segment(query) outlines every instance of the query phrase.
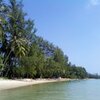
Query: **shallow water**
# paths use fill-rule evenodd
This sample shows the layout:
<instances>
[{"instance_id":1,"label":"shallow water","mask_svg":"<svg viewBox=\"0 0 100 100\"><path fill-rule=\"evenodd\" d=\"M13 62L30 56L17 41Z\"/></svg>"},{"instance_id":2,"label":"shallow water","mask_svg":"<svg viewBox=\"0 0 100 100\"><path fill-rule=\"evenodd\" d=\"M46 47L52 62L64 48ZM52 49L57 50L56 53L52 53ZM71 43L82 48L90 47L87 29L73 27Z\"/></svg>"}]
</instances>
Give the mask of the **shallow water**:
<instances>
[{"instance_id":1,"label":"shallow water","mask_svg":"<svg viewBox=\"0 0 100 100\"><path fill-rule=\"evenodd\" d=\"M41 84L25 87L13 89L0 91L0 100L100 100L100 80L78 80L78 81L62 82L51 83Z\"/></svg>"}]
</instances>

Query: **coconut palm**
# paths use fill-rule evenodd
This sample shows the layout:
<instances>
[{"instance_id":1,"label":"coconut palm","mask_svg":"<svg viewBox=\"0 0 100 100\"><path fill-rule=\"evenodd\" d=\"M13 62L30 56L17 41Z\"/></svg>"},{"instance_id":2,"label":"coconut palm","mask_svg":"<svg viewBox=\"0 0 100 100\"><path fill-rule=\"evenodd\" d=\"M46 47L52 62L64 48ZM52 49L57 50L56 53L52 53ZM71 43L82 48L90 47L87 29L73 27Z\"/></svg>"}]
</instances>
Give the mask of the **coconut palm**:
<instances>
[{"instance_id":1,"label":"coconut palm","mask_svg":"<svg viewBox=\"0 0 100 100\"><path fill-rule=\"evenodd\" d=\"M18 40L15 35L14 39L11 40L11 44L10 42L12 52L16 55L14 56L20 58L23 56L25 56L25 54L26 54L28 49L26 45L28 44L26 43L28 43L26 39L22 38L18 38Z\"/></svg>"},{"instance_id":2,"label":"coconut palm","mask_svg":"<svg viewBox=\"0 0 100 100\"><path fill-rule=\"evenodd\" d=\"M3 53L4 57L4 61L3 61L5 68L6 72L5 72L7 76L9 73L9 72L13 74L12 71L13 67L16 67L16 61L18 61L17 64L18 64L19 61L18 60L22 57L27 53L29 44L28 40L29 41L26 36L27 36L27 31L26 29L28 26L24 18L25 15L22 10L22 6L21 3L17 3L16 0L9 0L10 2L10 4L7 9L8 9L8 12L7 13L3 13L2 11L2 17L3 15L6 17L2 18L4 17L1 18L0 16L0 31L1 45L2 43L1 48L1 52Z\"/></svg>"}]
</instances>

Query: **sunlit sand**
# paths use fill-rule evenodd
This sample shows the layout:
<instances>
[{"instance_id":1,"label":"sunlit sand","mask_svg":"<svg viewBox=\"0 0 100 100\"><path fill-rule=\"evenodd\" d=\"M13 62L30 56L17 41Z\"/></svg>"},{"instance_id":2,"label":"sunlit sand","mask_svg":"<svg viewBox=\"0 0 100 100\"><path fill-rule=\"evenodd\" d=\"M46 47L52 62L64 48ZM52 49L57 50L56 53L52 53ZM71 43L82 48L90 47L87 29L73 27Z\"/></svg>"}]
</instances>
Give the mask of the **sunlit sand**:
<instances>
[{"instance_id":1,"label":"sunlit sand","mask_svg":"<svg viewBox=\"0 0 100 100\"><path fill-rule=\"evenodd\" d=\"M66 79L60 78L58 79L35 79L37 80L30 79L26 79L14 80L10 80L0 79L0 90L10 89L14 88L18 88L19 87L31 85L44 83L55 82L64 81L68 81L72 79Z\"/></svg>"}]
</instances>

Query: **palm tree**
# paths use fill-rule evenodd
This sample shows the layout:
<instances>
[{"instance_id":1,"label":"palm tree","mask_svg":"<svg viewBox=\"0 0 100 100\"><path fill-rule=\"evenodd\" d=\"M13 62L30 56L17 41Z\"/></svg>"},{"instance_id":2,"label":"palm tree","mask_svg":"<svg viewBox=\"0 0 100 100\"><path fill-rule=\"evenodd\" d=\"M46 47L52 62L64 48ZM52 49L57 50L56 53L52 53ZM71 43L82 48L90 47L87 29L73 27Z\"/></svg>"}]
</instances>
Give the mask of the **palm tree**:
<instances>
[{"instance_id":1,"label":"palm tree","mask_svg":"<svg viewBox=\"0 0 100 100\"><path fill-rule=\"evenodd\" d=\"M21 2L17 2L17 0L9 0L9 4L6 5L2 3L1 4L2 0L0 0L0 52L3 55L4 59L3 57L4 69L4 74L8 75L10 71L10 74L12 74L12 69L16 67L17 66L21 66L19 65L20 63L20 59L27 54L28 51L32 42L33 42L32 38L32 34L35 33L35 30L33 22L34 21L28 20L25 19L26 13L23 12L22 8L23 6ZM2 6L3 8L2 10L1 8Z\"/></svg>"},{"instance_id":2,"label":"palm tree","mask_svg":"<svg viewBox=\"0 0 100 100\"><path fill-rule=\"evenodd\" d=\"M28 46L27 48L28 41L24 38L16 38L16 36L13 37L15 38L11 40L11 44L10 42L12 52L16 55L14 56L20 58L24 56L25 56L26 52L27 54Z\"/></svg>"},{"instance_id":3,"label":"palm tree","mask_svg":"<svg viewBox=\"0 0 100 100\"><path fill-rule=\"evenodd\" d=\"M3 18L4 17L0 17L0 35L1 49L0 47L1 52L4 56L4 61L3 61L5 68L5 74L7 75L9 74L9 70L11 74L11 69L12 71L13 67L16 67L16 61L22 57L25 56L25 55L27 52L28 45L29 43L25 36L26 33L25 26L26 28L24 18L25 14L23 13L21 3L17 3L16 0L10 0L10 5L7 7L6 7L8 11L7 13L6 13L2 11L2 16L6 16Z\"/></svg>"}]
</instances>

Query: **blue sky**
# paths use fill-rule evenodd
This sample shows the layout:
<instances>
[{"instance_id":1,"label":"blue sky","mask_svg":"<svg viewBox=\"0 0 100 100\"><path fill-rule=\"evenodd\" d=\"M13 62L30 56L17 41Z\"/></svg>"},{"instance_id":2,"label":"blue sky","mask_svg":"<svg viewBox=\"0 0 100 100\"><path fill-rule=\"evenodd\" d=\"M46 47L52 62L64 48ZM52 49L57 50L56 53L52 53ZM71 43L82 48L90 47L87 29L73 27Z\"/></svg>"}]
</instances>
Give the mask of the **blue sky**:
<instances>
[{"instance_id":1,"label":"blue sky","mask_svg":"<svg viewBox=\"0 0 100 100\"><path fill-rule=\"evenodd\" d=\"M36 34L43 37L43 38L60 47L64 52L66 54L69 56L69 60L74 64L82 66L86 68L88 72L95 73L99 73L100 75L100 0L23 0L24 6L24 11L28 13L28 17L34 20L35 20L35 25L38 30Z\"/></svg>"}]
</instances>

